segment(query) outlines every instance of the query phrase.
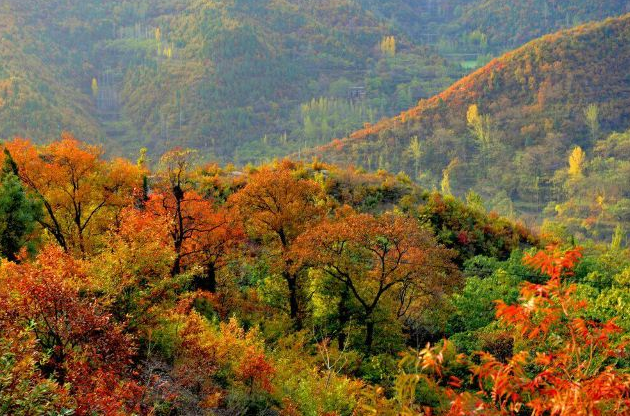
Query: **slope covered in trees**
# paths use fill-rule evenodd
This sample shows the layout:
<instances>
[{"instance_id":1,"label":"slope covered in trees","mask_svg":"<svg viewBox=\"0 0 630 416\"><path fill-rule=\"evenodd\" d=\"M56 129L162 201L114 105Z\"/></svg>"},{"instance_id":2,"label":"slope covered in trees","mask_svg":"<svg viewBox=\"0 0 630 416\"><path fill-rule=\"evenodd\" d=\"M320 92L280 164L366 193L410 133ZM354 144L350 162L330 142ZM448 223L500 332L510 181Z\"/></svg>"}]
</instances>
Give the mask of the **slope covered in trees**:
<instances>
[{"instance_id":1,"label":"slope covered in trees","mask_svg":"<svg viewBox=\"0 0 630 416\"><path fill-rule=\"evenodd\" d=\"M476 30L484 34L489 45L494 48L513 48L531 40L549 33L579 25L591 21L596 21L630 12L630 3L626 0L599 0L595 1L581 0L568 2L551 0L517 0L510 2L508 8L505 2L498 0L486 0L478 2L462 1L456 23L463 28L468 28L471 32Z\"/></svg>"},{"instance_id":2,"label":"slope covered in trees","mask_svg":"<svg viewBox=\"0 0 630 416\"><path fill-rule=\"evenodd\" d=\"M407 107L421 96L429 96L463 73L461 68L448 65L428 48L414 43L354 1L335 2L229 1L180 0L104 2L94 0L37 2L26 5L16 0L3 1L2 30L3 61L0 70L2 137L25 133L42 142L68 128L102 141L107 140L111 153L130 152L146 145L152 153L176 142L207 149L220 157L230 155L238 148L243 158L258 159L270 155L266 142L293 150L304 146L303 135L309 143L320 143L350 131L381 114ZM311 109L313 99L319 103L319 108Z\"/></svg>"},{"instance_id":3,"label":"slope covered in trees","mask_svg":"<svg viewBox=\"0 0 630 416\"><path fill-rule=\"evenodd\" d=\"M449 80L530 37L596 17L620 14L626 2L466 0L150 0L3 0L0 9L0 134L0 173L0 414L21 416L202 415L356 416L467 415L630 415L630 179L630 14L540 38L498 59L443 91ZM535 233L516 217L524 213L546 219ZM373 125L373 121L441 91L398 116ZM366 122L363 130L310 152L303 149L343 136ZM293 150L297 158L257 162ZM61 130L71 128L91 138L86 143ZM139 148L137 160L112 156ZM231 158L225 166L208 161Z\"/></svg>"},{"instance_id":4,"label":"slope covered in trees","mask_svg":"<svg viewBox=\"0 0 630 416\"><path fill-rule=\"evenodd\" d=\"M520 1L510 8L500 7L500 2L461 0L412 2L359 0L329 1L177 0L104 2L95 0L6 1L1 5L2 61L0 68L0 136L27 135L41 142L70 129L100 142L107 141L110 154L130 154L145 146L154 155L176 143L203 149L212 157L248 162L294 152L349 134L366 123L393 115L444 89L471 69L488 62L491 57L532 37L585 21L624 13L628 3L619 0L593 3ZM496 21L506 22L506 30L497 30Z\"/></svg>"},{"instance_id":5,"label":"slope covered in trees","mask_svg":"<svg viewBox=\"0 0 630 416\"><path fill-rule=\"evenodd\" d=\"M152 170L143 156L136 162L103 159L101 150L66 134L59 140L40 147L20 138L2 144L0 193L20 196L0 199L0 370L0 408L5 414L147 415L196 414L378 415L425 414L452 415L578 414L625 415L630 409L630 378L627 371L630 252L618 238L609 246L586 241L583 248L559 235L535 236L522 226L483 210L473 192L465 202L420 188L404 174L371 173L314 162L308 164L287 160L237 171L232 167L203 164L195 151L178 148L166 152Z\"/></svg>"},{"instance_id":6,"label":"slope covered in trees","mask_svg":"<svg viewBox=\"0 0 630 416\"><path fill-rule=\"evenodd\" d=\"M321 143L340 134L346 134L363 123L413 102L420 96L426 96L462 72L461 68L448 64L428 47L416 44L397 29L365 10L354 0L336 1L189 1L181 12L159 19L164 45L173 45L174 57L143 65L131 76L126 78L122 92L125 111L144 136L157 138L158 146L173 138L182 138L187 145L213 152L216 156L234 155L237 160L250 161L276 153L296 151L310 144Z\"/></svg>"},{"instance_id":7,"label":"slope covered in trees","mask_svg":"<svg viewBox=\"0 0 630 416\"><path fill-rule=\"evenodd\" d=\"M490 206L507 214L520 212L539 214L548 203L558 199L563 190L553 178L556 171L567 165L570 153L579 145L588 155L595 148L596 142L612 131L625 130L629 123L630 80L623 69L630 65L627 39L630 33L630 15L543 37L493 61L485 67L464 78L445 91L394 118L370 125L348 137L314 151L326 160L361 165L372 169L380 167L409 172L428 186L435 186L462 195L471 187L488 200Z\"/></svg>"},{"instance_id":8,"label":"slope covered in trees","mask_svg":"<svg viewBox=\"0 0 630 416\"><path fill-rule=\"evenodd\" d=\"M60 45L51 43L50 39L58 27L52 28L58 21L53 18L47 26L41 23L44 16L51 16L47 13L54 8L54 2L43 2L36 12L32 5L27 6L22 2L6 1L0 7L0 137L9 136L18 133L42 139L58 135L63 126L94 138L99 131L98 121L91 112L90 98L81 91L71 80L80 74L83 63L82 55L73 49L65 50Z\"/></svg>"},{"instance_id":9,"label":"slope covered in trees","mask_svg":"<svg viewBox=\"0 0 630 416\"><path fill-rule=\"evenodd\" d=\"M420 42L433 45L441 54L452 59L460 59L464 62L482 61L488 55L499 55L538 37L589 22L603 20L609 17L619 16L630 11L630 4L627 0L567 1L545 0L513 0L508 3L500 0L427 0L402 3L395 0L359 0L365 7L396 25L413 38Z\"/></svg>"},{"instance_id":10,"label":"slope covered in trees","mask_svg":"<svg viewBox=\"0 0 630 416\"><path fill-rule=\"evenodd\" d=\"M486 213L478 207L422 190L403 175L373 174L316 163L306 164L286 160L241 171L201 163L193 150L173 149L162 156L156 169L150 172L145 159L105 161L100 149L65 135L59 140L41 147L19 138L3 144L1 193L20 194L20 198L0 198L0 322L1 410L10 414L210 414L223 411L258 414L269 410L312 415L328 412L352 414L369 395L372 385L392 386L397 353L444 334L432 318L438 304L443 325L449 297L462 286L461 266L476 256L491 256L499 261L508 259L513 250L539 245L539 239L521 226Z\"/></svg>"}]
</instances>

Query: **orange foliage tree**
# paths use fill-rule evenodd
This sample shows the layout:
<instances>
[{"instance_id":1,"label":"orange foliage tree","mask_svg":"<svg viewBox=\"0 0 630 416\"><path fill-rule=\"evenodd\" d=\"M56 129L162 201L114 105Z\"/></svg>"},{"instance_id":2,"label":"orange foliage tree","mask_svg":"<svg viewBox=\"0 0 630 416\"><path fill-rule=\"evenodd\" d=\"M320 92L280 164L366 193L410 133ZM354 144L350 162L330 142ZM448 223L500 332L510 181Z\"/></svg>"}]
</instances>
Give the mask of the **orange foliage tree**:
<instances>
[{"instance_id":1,"label":"orange foliage tree","mask_svg":"<svg viewBox=\"0 0 630 416\"><path fill-rule=\"evenodd\" d=\"M596 322L585 318L584 310L587 304L575 295L576 286L562 281L564 277L570 276L575 265L582 255L579 248L564 251L553 246L532 256L526 255L524 262L548 275L550 280L542 284L525 283L521 291L522 301L514 306L497 301L497 317L510 331L519 350L506 360L500 360L485 352L478 353L477 365L459 355L454 361L468 366L479 388L477 394L456 391L463 386L463 381L455 377L441 381L449 372L446 364L449 346L448 341L440 348L428 348L416 355L416 368L422 368L427 374L405 374L399 380L403 391L412 392L400 401L405 404L404 415L415 410L413 387L422 379L441 390L450 403L444 414L452 415L469 414L500 415L524 412L534 415L581 415L628 414L630 410L630 376L615 364L627 355L626 341L619 341L621 329L613 322Z\"/></svg>"},{"instance_id":2,"label":"orange foliage tree","mask_svg":"<svg viewBox=\"0 0 630 416\"><path fill-rule=\"evenodd\" d=\"M0 375L0 412L4 414L45 414L58 412L71 406L71 401L62 387L45 376L39 364L47 359L46 352L41 349L32 331L18 324L19 314L15 304L13 283L6 276L4 266L0 265Z\"/></svg>"},{"instance_id":3,"label":"orange foliage tree","mask_svg":"<svg viewBox=\"0 0 630 416\"><path fill-rule=\"evenodd\" d=\"M216 291L216 272L225 265L226 256L244 236L241 228L228 211L217 209L211 201L205 198L194 190L190 172L193 154L192 150L174 149L161 158L162 170L158 176L155 192L149 198L144 208L156 218L161 218L165 223L171 237L175 254L171 274L175 275L180 273L184 265L201 264L205 271L205 277L196 279L199 288Z\"/></svg>"},{"instance_id":4,"label":"orange foliage tree","mask_svg":"<svg viewBox=\"0 0 630 416\"><path fill-rule=\"evenodd\" d=\"M224 209L206 212L203 221L205 225L194 232L184 246L184 250L187 257L184 262L198 264L203 267L203 276L197 276L195 280L195 286L200 289L209 291L213 293L217 291L217 272L227 265L230 254L244 242L245 235L242 227L231 211Z\"/></svg>"},{"instance_id":5,"label":"orange foliage tree","mask_svg":"<svg viewBox=\"0 0 630 416\"><path fill-rule=\"evenodd\" d=\"M228 391L240 390L249 397L260 394L271 394L274 390L272 382L275 371L273 364L265 354L264 347L255 328L247 332L240 327L235 319L220 323L218 328L193 309L192 305L195 295L187 299L183 299L167 318L177 324L180 345L174 357L174 373L176 385L199 392L201 400L200 406L204 408L217 408L226 400ZM226 391L226 383L230 385L230 390ZM217 376L221 378L223 382L218 382Z\"/></svg>"},{"instance_id":6,"label":"orange foliage tree","mask_svg":"<svg viewBox=\"0 0 630 416\"><path fill-rule=\"evenodd\" d=\"M171 275L178 275L182 270L182 260L196 252L195 246L191 240L194 235L211 233L217 228L221 227L222 223L214 223L213 208L212 204L194 191L188 191L179 193L155 193L151 195L145 205L145 209L152 215L155 220L165 225L171 240L175 256L171 269Z\"/></svg>"},{"instance_id":7,"label":"orange foliage tree","mask_svg":"<svg viewBox=\"0 0 630 416\"><path fill-rule=\"evenodd\" d=\"M85 254L91 247L90 235L107 229L112 222L116 222L121 209L132 203L134 190L141 187L142 171L128 161L118 160L108 163L101 158L102 153L100 148L81 143L69 134L64 133L59 141L54 142L47 146L35 147L28 141L16 139L6 144L18 167L19 177L31 193L41 201L46 215L39 221L41 225L57 242L66 251L74 249Z\"/></svg>"},{"instance_id":8,"label":"orange foliage tree","mask_svg":"<svg viewBox=\"0 0 630 416\"><path fill-rule=\"evenodd\" d=\"M416 220L389 214L377 217L367 214L348 213L343 210L337 219L323 221L298 238L293 253L298 264L305 263L319 268L344 285L338 307L341 330L338 340L341 348L345 340L343 328L349 320L348 296L352 295L361 306L366 329L365 346L369 352L373 344L375 323L374 314L386 296L393 296L397 305L396 315L401 318L417 303L450 292L461 280L456 266L451 261L455 253L438 245L430 232L421 228Z\"/></svg>"},{"instance_id":9,"label":"orange foliage tree","mask_svg":"<svg viewBox=\"0 0 630 416\"><path fill-rule=\"evenodd\" d=\"M112 227L104 237L103 249L96 255L90 258L89 265L90 271L97 283L97 289L112 305L111 311L118 319L127 321L127 329L134 330L155 322L163 312L159 305L172 295L171 289L181 284L170 277L170 273L175 255L172 245L171 237L168 233L168 224L164 218L157 218L147 211L133 207L127 207L121 213L121 221L116 227Z\"/></svg>"},{"instance_id":10,"label":"orange foliage tree","mask_svg":"<svg viewBox=\"0 0 630 416\"><path fill-rule=\"evenodd\" d=\"M287 283L289 294L290 315L297 327L301 327L298 298L299 288L299 269L293 266L294 261L289 254L292 245L297 237L322 218L324 210L318 201L322 193L321 187L312 180L296 178L288 166L281 166L276 169L265 168L252 176L248 184L230 198L230 203L235 206L250 232L256 236L268 240L268 246L272 259L272 264Z\"/></svg>"}]
</instances>

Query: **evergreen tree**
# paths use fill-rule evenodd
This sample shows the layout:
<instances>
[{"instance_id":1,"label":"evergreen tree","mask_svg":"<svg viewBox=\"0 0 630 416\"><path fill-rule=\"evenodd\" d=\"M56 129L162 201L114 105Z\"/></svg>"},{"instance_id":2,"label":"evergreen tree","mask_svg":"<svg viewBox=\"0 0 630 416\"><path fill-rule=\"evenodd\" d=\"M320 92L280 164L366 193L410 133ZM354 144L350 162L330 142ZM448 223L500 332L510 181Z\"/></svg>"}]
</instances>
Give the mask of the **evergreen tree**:
<instances>
[{"instance_id":1,"label":"evergreen tree","mask_svg":"<svg viewBox=\"0 0 630 416\"><path fill-rule=\"evenodd\" d=\"M584 110L584 114L589 130L593 142L597 140L599 135L600 126L599 119L600 114L599 113L599 107L595 104L591 104Z\"/></svg>"},{"instance_id":2,"label":"evergreen tree","mask_svg":"<svg viewBox=\"0 0 630 416\"><path fill-rule=\"evenodd\" d=\"M4 164L0 173L0 255L12 261L17 260L17 255L21 249L29 244L28 238L34 229L37 220L42 214L41 206L35 201L28 197L17 175L18 167L6 148Z\"/></svg>"}]
</instances>

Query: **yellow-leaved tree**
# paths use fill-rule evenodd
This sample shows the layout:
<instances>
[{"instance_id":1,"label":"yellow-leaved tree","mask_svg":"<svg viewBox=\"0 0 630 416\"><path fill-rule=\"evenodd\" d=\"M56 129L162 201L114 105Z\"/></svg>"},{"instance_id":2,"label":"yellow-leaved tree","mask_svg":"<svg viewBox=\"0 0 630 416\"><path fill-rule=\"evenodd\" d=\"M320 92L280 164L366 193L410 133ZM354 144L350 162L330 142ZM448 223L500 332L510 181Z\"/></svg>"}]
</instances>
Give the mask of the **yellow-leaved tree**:
<instances>
[{"instance_id":1,"label":"yellow-leaved tree","mask_svg":"<svg viewBox=\"0 0 630 416\"><path fill-rule=\"evenodd\" d=\"M379 46L382 53L387 56L395 56L396 52L396 40L394 36L388 36L383 38Z\"/></svg>"},{"instance_id":2,"label":"yellow-leaved tree","mask_svg":"<svg viewBox=\"0 0 630 416\"><path fill-rule=\"evenodd\" d=\"M571 178L579 178L583 176L583 172L584 164L586 160L586 155L580 146L576 146L569 157L569 167L568 172Z\"/></svg>"}]
</instances>

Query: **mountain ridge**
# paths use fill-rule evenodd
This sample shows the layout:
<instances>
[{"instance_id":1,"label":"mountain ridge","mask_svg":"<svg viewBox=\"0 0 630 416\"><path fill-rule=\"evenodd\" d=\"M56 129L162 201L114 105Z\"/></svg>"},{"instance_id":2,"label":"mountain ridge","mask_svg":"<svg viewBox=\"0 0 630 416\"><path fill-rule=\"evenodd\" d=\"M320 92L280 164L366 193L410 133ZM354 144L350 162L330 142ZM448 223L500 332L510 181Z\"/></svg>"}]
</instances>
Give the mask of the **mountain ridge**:
<instances>
[{"instance_id":1,"label":"mountain ridge","mask_svg":"<svg viewBox=\"0 0 630 416\"><path fill-rule=\"evenodd\" d=\"M417 137L425 148L420 165L432 172L432 184L437 187L443 170L456 158L461 162L453 170L460 170L458 192L463 194L469 187L484 192L486 197L503 190L513 199L517 197L531 197L522 189L524 184L511 178L503 178L505 171L515 169L517 156L531 158L523 167L527 169L536 168L538 178L550 179L555 169L564 164L569 150L578 144L588 150L594 145L584 113L590 105L597 106L599 134L626 129L630 123L630 80L622 69L630 64L627 42L623 42L630 33L630 14L620 17L545 36L494 60L483 68L460 80L444 91L393 118L383 120L310 152L306 156L318 155L334 163L351 163L375 169L375 160L368 159L375 153L382 157L381 167L412 172L413 161L408 148L412 138ZM473 104L482 117L488 117L494 139L493 146L503 146L499 153L486 155L488 160L501 166L480 166L480 147L467 119L467 112ZM482 178L468 178L475 169L498 178L501 186L486 185L481 189ZM548 158L544 153L554 153Z\"/></svg>"},{"instance_id":2,"label":"mountain ridge","mask_svg":"<svg viewBox=\"0 0 630 416\"><path fill-rule=\"evenodd\" d=\"M153 155L177 144L202 149L211 159L235 160L239 163L259 162L319 145L384 116L391 116L420 99L430 97L515 42L493 37L486 22L478 17L463 19L476 9L491 3L490 16L505 12L494 3L466 0L409 4L395 0L376 2L369 0L319 1L181 0L102 2L93 0L48 2L7 0L3 7L3 48L10 74L0 75L0 83L8 83L11 76L25 74L23 93L11 105L0 108L0 136L27 135L41 142L57 138L62 130L68 130L91 141L103 143L110 154L133 155L143 146ZM626 11L628 1L618 0L587 7L576 18L578 22ZM550 19L537 25L542 32L572 24L564 18L570 6L559 3L549 10ZM514 13L527 19L515 32L527 35L527 22L535 18L538 2L519 2ZM395 43L391 52L383 49L382 41L393 35ZM15 56L8 65L6 56ZM99 88L90 88L94 80Z\"/></svg>"}]
</instances>

